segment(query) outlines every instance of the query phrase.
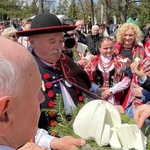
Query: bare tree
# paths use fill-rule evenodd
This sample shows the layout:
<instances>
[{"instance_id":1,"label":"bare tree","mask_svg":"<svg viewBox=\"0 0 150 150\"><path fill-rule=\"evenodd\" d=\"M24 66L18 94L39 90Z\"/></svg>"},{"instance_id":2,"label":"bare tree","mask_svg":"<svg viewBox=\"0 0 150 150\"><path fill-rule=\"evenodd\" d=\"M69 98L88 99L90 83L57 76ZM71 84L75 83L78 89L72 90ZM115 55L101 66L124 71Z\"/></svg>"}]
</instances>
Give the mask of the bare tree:
<instances>
[{"instance_id":1,"label":"bare tree","mask_svg":"<svg viewBox=\"0 0 150 150\"><path fill-rule=\"evenodd\" d=\"M94 5L93 0L91 0L91 17L92 25L94 25Z\"/></svg>"},{"instance_id":2,"label":"bare tree","mask_svg":"<svg viewBox=\"0 0 150 150\"><path fill-rule=\"evenodd\" d=\"M66 18L66 16L67 10L69 6L68 0L59 0L57 7L57 14L65 15Z\"/></svg>"},{"instance_id":3,"label":"bare tree","mask_svg":"<svg viewBox=\"0 0 150 150\"><path fill-rule=\"evenodd\" d=\"M105 12L104 20L102 21L106 20L106 22L111 14L110 13L111 8L111 4L110 0L104 0L104 4L105 8L104 6L105 10L104 12Z\"/></svg>"},{"instance_id":4,"label":"bare tree","mask_svg":"<svg viewBox=\"0 0 150 150\"><path fill-rule=\"evenodd\" d=\"M86 15L84 8L82 1L83 0L79 0L79 4L80 3L83 14L84 25L86 28L86 18L85 13Z\"/></svg>"},{"instance_id":5,"label":"bare tree","mask_svg":"<svg viewBox=\"0 0 150 150\"><path fill-rule=\"evenodd\" d=\"M39 13L43 13L44 11L44 6L43 8L44 5L43 4L44 0L39 0Z\"/></svg>"},{"instance_id":6,"label":"bare tree","mask_svg":"<svg viewBox=\"0 0 150 150\"><path fill-rule=\"evenodd\" d=\"M128 8L128 4L129 0L122 0L120 5L118 7L119 13L120 11L120 15L122 22L122 23L126 22L127 14Z\"/></svg>"}]
</instances>

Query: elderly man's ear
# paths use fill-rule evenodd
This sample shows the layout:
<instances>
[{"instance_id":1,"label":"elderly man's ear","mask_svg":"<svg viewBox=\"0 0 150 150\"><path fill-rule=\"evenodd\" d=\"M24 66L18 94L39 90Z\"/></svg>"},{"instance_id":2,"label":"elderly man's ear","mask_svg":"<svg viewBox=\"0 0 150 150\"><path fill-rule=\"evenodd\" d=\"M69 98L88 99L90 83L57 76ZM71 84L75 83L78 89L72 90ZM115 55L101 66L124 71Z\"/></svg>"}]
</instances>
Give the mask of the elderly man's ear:
<instances>
[{"instance_id":1,"label":"elderly man's ear","mask_svg":"<svg viewBox=\"0 0 150 150\"><path fill-rule=\"evenodd\" d=\"M0 100L0 136L2 133L3 135L5 131L8 132L5 130L8 130L8 127L11 122L12 116L9 112L11 112L9 110L12 103L12 98L9 96L3 96L5 97L1 97Z\"/></svg>"}]
</instances>

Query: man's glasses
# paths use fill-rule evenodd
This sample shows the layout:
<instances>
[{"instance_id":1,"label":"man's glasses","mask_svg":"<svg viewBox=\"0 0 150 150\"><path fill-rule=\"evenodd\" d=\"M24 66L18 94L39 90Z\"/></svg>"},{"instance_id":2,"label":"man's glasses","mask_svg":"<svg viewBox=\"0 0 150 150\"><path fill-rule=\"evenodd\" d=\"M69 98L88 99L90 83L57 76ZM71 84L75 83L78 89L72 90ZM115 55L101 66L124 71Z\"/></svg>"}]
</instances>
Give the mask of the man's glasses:
<instances>
[{"instance_id":1,"label":"man's glasses","mask_svg":"<svg viewBox=\"0 0 150 150\"><path fill-rule=\"evenodd\" d=\"M16 35L11 35L8 37L16 38L20 38Z\"/></svg>"}]
</instances>

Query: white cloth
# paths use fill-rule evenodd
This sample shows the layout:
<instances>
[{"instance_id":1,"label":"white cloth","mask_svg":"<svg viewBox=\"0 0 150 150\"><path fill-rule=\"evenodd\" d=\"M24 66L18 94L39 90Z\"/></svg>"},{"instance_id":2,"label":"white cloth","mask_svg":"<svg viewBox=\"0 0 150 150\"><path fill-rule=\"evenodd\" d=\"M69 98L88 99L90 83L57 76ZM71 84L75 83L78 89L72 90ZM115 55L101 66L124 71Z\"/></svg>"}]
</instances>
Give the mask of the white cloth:
<instances>
[{"instance_id":1,"label":"white cloth","mask_svg":"<svg viewBox=\"0 0 150 150\"><path fill-rule=\"evenodd\" d=\"M83 54L84 55L87 48L88 48L87 45L83 44L84 43L77 42L77 51Z\"/></svg>"},{"instance_id":2,"label":"white cloth","mask_svg":"<svg viewBox=\"0 0 150 150\"><path fill-rule=\"evenodd\" d=\"M81 53L82 57L82 60L84 58L88 60L92 60L90 59L94 56L91 54L86 54L87 49L88 51L88 46L82 43L78 42L77 43L77 52Z\"/></svg>"},{"instance_id":3,"label":"white cloth","mask_svg":"<svg viewBox=\"0 0 150 150\"><path fill-rule=\"evenodd\" d=\"M36 144L40 146L46 146L47 148L47 150L51 150L50 145L51 141L55 138L56 138L56 137L49 135L47 131L44 129L38 129L35 137L35 144Z\"/></svg>"},{"instance_id":4,"label":"white cloth","mask_svg":"<svg viewBox=\"0 0 150 150\"><path fill-rule=\"evenodd\" d=\"M75 103L74 105L73 99L72 99L70 94L65 87L61 82L60 80L59 82L61 87L61 91L63 92L61 92L63 97L65 109L66 109L66 115L70 114L70 112L71 110L70 111L71 107L75 107ZM48 66L52 66L56 64L55 63L53 64L48 63L43 60L40 60ZM66 85L71 87L73 85L69 85L69 84L65 79L65 83Z\"/></svg>"},{"instance_id":5,"label":"white cloth","mask_svg":"<svg viewBox=\"0 0 150 150\"><path fill-rule=\"evenodd\" d=\"M65 110L66 108L66 115L70 114L71 112L71 108L74 107L75 107L75 105L69 93L63 84L60 82L61 89L64 102ZM67 81L66 80L66 82L67 82Z\"/></svg>"},{"instance_id":6,"label":"white cloth","mask_svg":"<svg viewBox=\"0 0 150 150\"><path fill-rule=\"evenodd\" d=\"M50 145L51 141L55 138L56 138L56 137L49 135L47 131L44 129L38 129L35 137L35 144L38 144L36 145L47 147L47 150L51 150ZM16 149L7 146L1 145L0 146L0 150L14 150Z\"/></svg>"},{"instance_id":7,"label":"white cloth","mask_svg":"<svg viewBox=\"0 0 150 150\"><path fill-rule=\"evenodd\" d=\"M14 148L2 145L0 145L0 150L16 150Z\"/></svg>"}]
</instances>

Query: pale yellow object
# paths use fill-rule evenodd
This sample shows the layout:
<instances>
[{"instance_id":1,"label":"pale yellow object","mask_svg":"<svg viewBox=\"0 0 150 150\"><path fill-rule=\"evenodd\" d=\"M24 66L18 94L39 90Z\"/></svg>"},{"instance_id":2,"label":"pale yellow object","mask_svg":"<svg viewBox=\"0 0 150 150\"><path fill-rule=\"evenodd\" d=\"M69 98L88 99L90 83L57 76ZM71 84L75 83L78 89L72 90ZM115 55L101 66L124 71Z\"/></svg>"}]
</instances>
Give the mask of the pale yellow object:
<instances>
[{"instance_id":1,"label":"pale yellow object","mask_svg":"<svg viewBox=\"0 0 150 150\"><path fill-rule=\"evenodd\" d=\"M99 146L104 146L110 144L111 148L116 149L123 149L128 150L132 148L134 148L137 150L144 150L146 149L147 139L143 134L139 128L136 126L138 125L121 124L121 118L119 113L115 106L105 101L101 100L93 100L84 105L77 115L74 121L73 125L73 129L75 133L85 140L94 139Z\"/></svg>"}]
</instances>

